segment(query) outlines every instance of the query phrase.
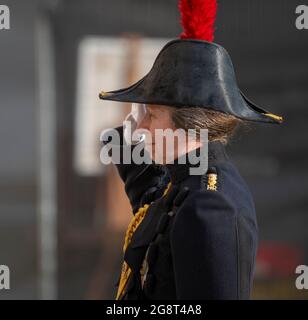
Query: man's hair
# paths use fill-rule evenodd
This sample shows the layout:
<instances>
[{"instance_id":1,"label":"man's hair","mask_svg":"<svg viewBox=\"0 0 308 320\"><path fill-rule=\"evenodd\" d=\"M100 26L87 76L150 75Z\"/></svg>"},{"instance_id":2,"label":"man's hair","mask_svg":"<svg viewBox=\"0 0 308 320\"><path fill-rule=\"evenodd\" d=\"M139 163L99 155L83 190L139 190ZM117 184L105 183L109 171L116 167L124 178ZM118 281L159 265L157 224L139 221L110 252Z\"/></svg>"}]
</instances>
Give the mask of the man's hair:
<instances>
[{"instance_id":1,"label":"man's hair","mask_svg":"<svg viewBox=\"0 0 308 320\"><path fill-rule=\"evenodd\" d=\"M171 116L176 128L181 128L186 130L191 129L195 129L197 137L200 137L200 129L208 129L208 141L219 141L225 144L227 144L228 141L233 135L240 124L245 122L234 116L223 113L205 108L197 107L183 107L179 108L171 107Z\"/></svg>"}]
</instances>

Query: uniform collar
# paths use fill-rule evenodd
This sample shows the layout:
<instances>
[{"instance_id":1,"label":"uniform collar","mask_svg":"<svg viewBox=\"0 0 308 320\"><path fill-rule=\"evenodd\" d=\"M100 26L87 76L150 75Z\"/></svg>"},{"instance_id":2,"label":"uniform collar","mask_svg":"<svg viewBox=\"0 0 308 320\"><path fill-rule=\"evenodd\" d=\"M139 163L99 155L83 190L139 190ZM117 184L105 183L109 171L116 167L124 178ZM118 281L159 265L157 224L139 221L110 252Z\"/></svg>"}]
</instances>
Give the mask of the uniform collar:
<instances>
[{"instance_id":1,"label":"uniform collar","mask_svg":"<svg viewBox=\"0 0 308 320\"><path fill-rule=\"evenodd\" d=\"M165 165L169 173L172 184L177 184L186 179L190 174L190 168L197 167L201 164L192 164L188 161L190 153L195 152L197 157L201 156L200 155L200 150L204 150L199 148L192 151L174 160L174 163L172 163ZM208 142L208 155L204 155L208 157L208 167L214 166L218 163L223 161L227 159L227 154L226 154L224 145L218 141ZM182 160L185 160L185 164L183 164Z\"/></svg>"},{"instance_id":2,"label":"uniform collar","mask_svg":"<svg viewBox=\"0 0 308 320\"><path fill-rule=\"evenodd\" d=\"M130 243L127 248L124 255L124 259L131 268L133 272L139 272L148 246L155 235L156 231L156 226L161 216L165 212L157 209L162 198L154 202L149 208L142 222L138 227L132 238ZM184 180L190 175L189 168L200 165L196 165L190 164L187 160L186 164L182 164L179 159L174 161L174 164L170 164L166 165L168 171L173 185L179 183ZM218 163L224 161L227 157L223 144L219 142L210 142L208 145L208 167L214 166ZM200 156L200 149L196 150L196 154ZM188 153L184 156L188 157Z\"/></svg>"}]
</instances>

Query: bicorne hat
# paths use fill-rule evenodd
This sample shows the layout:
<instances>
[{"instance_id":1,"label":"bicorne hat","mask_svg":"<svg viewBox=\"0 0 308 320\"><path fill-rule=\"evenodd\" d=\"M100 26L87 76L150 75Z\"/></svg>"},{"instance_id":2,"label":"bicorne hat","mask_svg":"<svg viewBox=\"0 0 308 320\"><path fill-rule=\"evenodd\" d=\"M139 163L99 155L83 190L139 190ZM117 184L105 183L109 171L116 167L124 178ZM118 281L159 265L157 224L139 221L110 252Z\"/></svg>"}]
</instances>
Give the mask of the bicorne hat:
<instances>
[{"instance_id":1,"label":"bicorne hat","mask_svg":"<svg viewBox=\"0 0 308 320\"><path fill-rule=\"evenodd\" d=\"M172 106L177 107L202 107L232 115L241 119L260 122L273 123L279 123L283 121L282 117L273 114L261 108L247 98L238 87L232 61L226 50L220 45L213 43L214 36L214 24L217 8L216 0L180 0L179 6L184 30L179 39L171 41L165 45L158 55L149 73L136 83L126 88L108 92L100 92L99 97L104 100Z\"/></svg>"}]
</instances>

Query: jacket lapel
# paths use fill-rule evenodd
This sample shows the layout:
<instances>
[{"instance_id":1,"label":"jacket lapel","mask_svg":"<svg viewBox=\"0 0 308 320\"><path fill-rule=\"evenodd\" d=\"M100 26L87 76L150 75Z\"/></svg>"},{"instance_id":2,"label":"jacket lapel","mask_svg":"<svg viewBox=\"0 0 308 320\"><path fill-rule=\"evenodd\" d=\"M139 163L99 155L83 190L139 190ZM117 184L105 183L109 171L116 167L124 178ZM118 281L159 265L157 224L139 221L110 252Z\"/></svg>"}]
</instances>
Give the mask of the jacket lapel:
<instances>
[{"instance_id":1,"label":"jacket lapel","mask_svg":"<svg viewBox=\"0 0 308 320\"><path fill-rule=\"evenodd\" d=\"M153 239L156 233L156 229L158 222L160 218L163 213L163 210L158 210L161 205L161 198L155 202L149 207L147 212L143 220L134 233L132 237L131 241L126 250L124 255L124 259L133 271L139 271L141 267L147 248Z\"/></svg>"}]
</instances>

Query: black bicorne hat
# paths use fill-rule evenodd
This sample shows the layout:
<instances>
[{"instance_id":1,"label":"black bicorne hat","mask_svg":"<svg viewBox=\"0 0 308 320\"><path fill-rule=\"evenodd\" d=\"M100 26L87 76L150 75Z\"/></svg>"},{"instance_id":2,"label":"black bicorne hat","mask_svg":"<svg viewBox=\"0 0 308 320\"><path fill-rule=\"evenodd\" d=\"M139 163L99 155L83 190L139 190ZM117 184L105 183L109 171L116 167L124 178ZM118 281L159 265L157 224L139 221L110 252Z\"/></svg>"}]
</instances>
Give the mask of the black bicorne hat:
<instances>
[{"instance_id":1,"label":"black bicorne hat","mask_svg":"<svg viewBox=\"0 0 308 320\"><path fill-rule=\"evenodd\" d=\"M226 50L221 46L215 43L203 40L191 39L182 36L182 39L174 40L166 44L157 57L152 68L146 76L131 86L123 89L107 92L101 92L99 97L104 100L172 106L175 107L202 107L232 115L241 119L260 122L273 123L281 123L283 118L262 109L247 99L238 87L232 62L230 57ZM214 0L195 0L207 4Z\"/></svg>"}]
</instances>

